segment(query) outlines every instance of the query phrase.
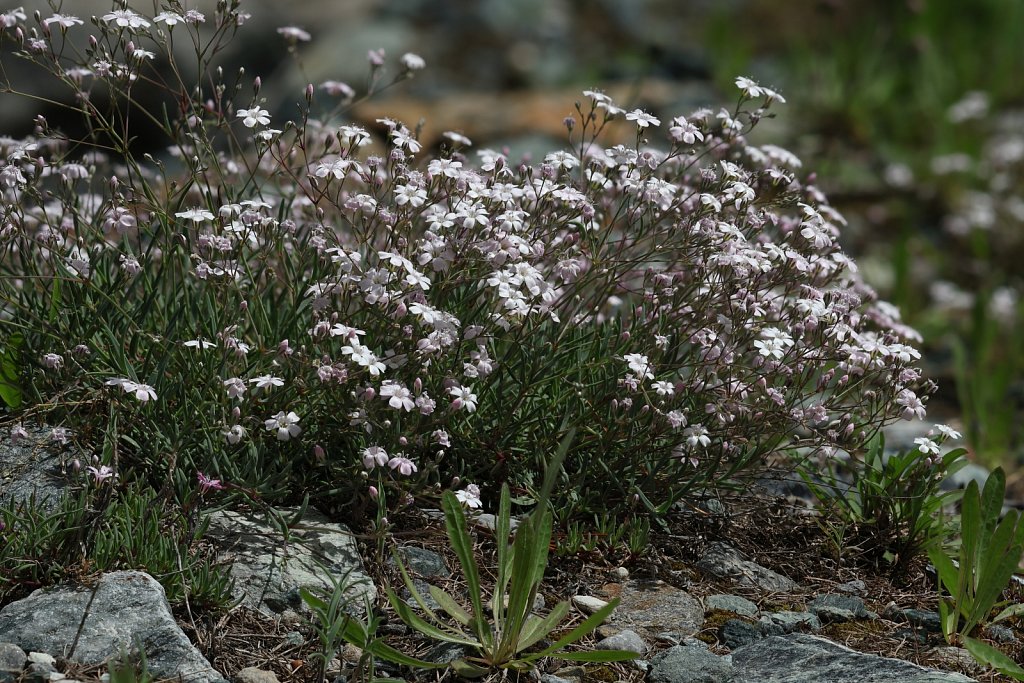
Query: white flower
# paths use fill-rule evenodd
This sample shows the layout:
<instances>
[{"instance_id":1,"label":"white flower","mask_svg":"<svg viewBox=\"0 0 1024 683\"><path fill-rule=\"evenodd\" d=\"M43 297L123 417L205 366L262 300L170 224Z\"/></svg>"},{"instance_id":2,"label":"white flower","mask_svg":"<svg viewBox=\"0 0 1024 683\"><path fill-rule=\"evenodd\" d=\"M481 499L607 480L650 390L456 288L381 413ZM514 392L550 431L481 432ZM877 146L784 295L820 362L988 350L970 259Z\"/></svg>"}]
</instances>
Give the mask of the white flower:
<instances>
[{"instance_id":1,"label":"white flower","mask_svg":"<svg viewBox=\"0 0 1024 683\"><path fill-rule=\"evenodd\" d=\"M279 387L284 386L284 379L268 375L261 375L248 381L255 384L257 389L264 389L268 391L274 387Z\"/></svg>"},{"instance_id":2,"label":"white flower","mask_svg":"<svg viewBox=\"0 0 1024 683\"><path fill-rule=\"evenodd\" d=\"M405 53L400 60L402 65L409 71L415 71L424 69L426 66L425 60L420 56L413 53Z\"/></svg>"},{"instance_id":3,"label":"white flower","mask_svg":"<svg viewBox=\"0 0 1024 683\"><path fill-rule=\"evenodd\" d=\"M153 21L165 23L167 26L172 27L179 23L184 22L185 18L175 12L164 11L155 16Z\"/></svg>"},{"instance_id":4,"label":"white flower","mask_svg":"<svg viewBox=\"0 0 1024 683\"><path fill-rule=\"evenodd\" d=\"M101 17L103 21L109 23L113 22L117 26L132 29L145 28L149 27L150 23L132 10L124 9L120 10L115 10Z\"/></svg>"},{"instance_id":5,"label":"white flower","mask_svg":"<svg viewBox=\"0 0 1024 683\"><path fill-rule=\"evenodd\" d=\"M350 355L352 360L359 365L367 368L372 377L377 377L386 369L386 365L367 347L360 345L356 340L350 345L343 346L341 350L344 355Z\"/></svg>"},{"instance_id":6,"label":"white flower","mask_svg":"<svg viewBox=\"0 0 1024 683\"><path fill-rule=\"evenodd\" d=\"M642 129L652 125L656 126L656 127L661 125L661 121L652 115L639 109L636 109L625 114L626 119L635 122L638 128Z\"/></svg>"},{"instance_id":7,"label":"white flower","mask_svg":"<svg viewBox=\"0 0 1024 683\"><path fill-rule=\"evenodd\" d=\"M451 406L456 409L464 408L471 413L476 410L478 398L476 394L472 392L471 387L450 387L448 391L455 398Z\"/></svg>"},{"instance_id":8,"label":"white flower","mask_svg":"<svg viewBox=\"0 0 1024 683\"><path fill-rule=\"evenodd\" d=\"M189 220L197 224L206 221L212 221L215 217L213 213L205 209L199 208L191 208L185 211L176 213L175 216L182 219Z\"/></svg>"},{"instance_id":9,"label":"white flower","mask_svg":"<svg viewBox=\"0 0 1024 683\"><path fill-rule=\"evenodd\" d=\"M228 394L229 398L241 398L247 389L242 379L235 377L223 381L223 384Z\"/></svg>"},{"instance_id":10,"label":"white flower","mask_svg":"<svg viewBox=\"0 0 1024 683\"><path fill-rule=\"evenodd\" d=\"M940 450L938 445L930 439L923 437L914 438L914 442L918 447L919 451L925 454L939 454Z\"/></svg>"},{"instance_id":11,"label":"white flower","mask_svg":"<svg viewBox=\"0 0 1024 683\"><path fill-rule=\"evenodd\" d=\"M409 413L416 405L412 397L410 390L399 383L389 380L385 380L382 384L380 390L380 394L382 398L387 398L389 406L398 410L404 410Z\"/></svg>"},{"instance_id":12,"label":"white flower","mask_svg":"<svg viewBox=\"0 0 1024 683\"><path fill-rule=\"evenodd\" d=\"M651 369L648 358L646 355L634 353L624 355L623 359L627 362L629 369L641 377L649 379L653 379L654 375Z\"/></svg>"},{"instance_id":13,"label":"white flower","mask_svg":"<svg viewBox=\"0 0 1024 683\"><path fill-rule=\"evenodd\" d=\"M674 394L675 390L674 385L668 381L656 381L651 384L657 392L659 396L670 396Z\"/></svg>"},{"instance_id":14,"label":"white flower","mask_svg":"<svg viewBox=\"0 0 1024 683\"><path fill-rule=\"evenodd\" d=\"M199 349L201 351L210 348L216 348L217 346L216 342L208 341L200 338L198 339L188 340L183 343L186 347Z\"/></svg>"},{"instance_id":15,"label":"white flower","mask_svg":"<svg viewBox=\"0 0 1024 683\"><path fill-rule=\"evenodd\" d=\"M474 484L469 484L462 490L456 491L455 495L458 501L467 508L474 509L480 508L482 504L480 497L480 490L478 486Z\"/></svg>"},{"instance_id":16,"label":"white flower","mask_svg":"<svg viewBox=\"0 0 1024 683\"><path fill-rule=\"evenodd\" d=\"M43 21L44 25L48 26L52 23L56 23L63 29L71 28L75 25L81 25L85 24L82 20L75 16L58 14L55 14Z\"/></svg>"},{"instance_id":17,"label":"white flower","mask_svg":"<svg viewBox=\"0 0 1024 683\"><path fill-rule=\"evenodd\" d=\"M294 437L298 436L302 430L297 424L300 420L299 416L294 412L285 413L282 410L273 417L264 421L265 427L267 431L277 431L276 438L280 441L287 441Z\"/></svg>"},{"instance_id":18,"label":"white flower","mask_svg":"<svg viewBox=\"0 0 1024 683\"><path fill-rule=\"evenodd\" d=\"M243 124L247 127L252 128L258 125L266 125L270 123L269 111L256 106L249 109L240 109L237 113L237 117L243 119Z\"/></svg>"},{"instance_id":19,"label":"white flower","mask_svg":"<svg viewBox=\"0 0 1024 683\"><path fill-rule=\"evenodd\" d=\"M364 466L367 470L371 470L375 467L382 467L386 465L390 458L386 450L378 446L371 446L363 450L362 455L362 461Z\"/></svg>"},{"instance_id":20,"label":"white flower","mask_svg":"<svg viewBox=\"0 0 1024 683\"><path fill-rule=\"evenodd\" d=\"M235 424L228 429L221 432L222 434L230 445L236 445L246 436L246 430L240 425Z\"/></svg>"},{"instance_id":21,"label":"white flower","mask_svg":"<svg viewBox=\"0 0 1024 683\"><path fill-rule=\"evenodd\" d=\"M735 85L747 96L753 98L760 97L763 93L763 91L757 83L751 79L746 77L740 76L735 79Z\"/></svg>"},{"instance_id":22,"label":"white flower","mask_svg":"<svg viewBox=\"0 0 1024 683\"><path fill-rule=\"evenodd\" d=\"M126 378L113 378L106 381L104 385L111 386L120 386L124 392L134 394L135 398L143 403L157 399L157 394L152 386L135 382Z\"/></svg>"},{"instance_id":23,"label":"white flower","mask_svg":"<svg viewBox=\"0 0 1024 683\"><path fill-rule=\"evenodd\" d=\"M311 35L306 31L298 27L292 26L283 27L277 28L277 33L287 39L295 41L308 42L311 40Z\"/></svg>"},{"instance_id":24,"label":"white flower","mask_svg":"<svg viewBox=\"0 0 1024 683\"><path fill-rule=\"evenodd\" d=\"M707 431L701 424L696 424L684 430L683 434L687 444L691 448L695 448L699 445L700 447L705 448L710 444L710 439Z\"/></svg>"},{"instance_id":25,"label":"white flower","mask_svg":"<svg viewBox=\"0 0 1024 683\"><path fill-rule=\"evenodd\" d=\"M959 439L962 437L961 433L955 430L949 426L944 424L938 424L935 428L941 435L948 439Z\"/></svg>"}]
</instances>

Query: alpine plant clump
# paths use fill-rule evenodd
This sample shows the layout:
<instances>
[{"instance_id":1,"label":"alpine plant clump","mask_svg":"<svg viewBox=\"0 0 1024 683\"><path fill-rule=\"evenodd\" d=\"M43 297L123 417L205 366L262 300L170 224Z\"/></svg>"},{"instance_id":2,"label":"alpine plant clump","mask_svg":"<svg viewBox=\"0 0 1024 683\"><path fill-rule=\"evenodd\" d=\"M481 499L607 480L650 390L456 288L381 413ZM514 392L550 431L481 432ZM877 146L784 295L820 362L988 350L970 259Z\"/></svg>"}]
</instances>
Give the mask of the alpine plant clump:
<instances>
[{"instance_id":1,"label":"alpine plant clump","mask_svg":"<svg viewBox=\"0 0 1024 683\"><path fill-rule=\"evenodd\" d=\"M776 146L750 144L746 135L783 97L742 77L734 109L702 110L664 121L640 109L626 111L601 92L588 90L567 121L568 145L537 164L522 163L451 132L439 154L429 154L406 124L384 119L368 129L343 118L354 89L333 80L297 94L297 120L281 121L260 96L260 79L228 78L212 60L247 17L236 2L221 2L211 18L176 6L150 18L121 6L89 23L65 15L27 17L19 9L3 14L3 39L69 89L71 105L89 125L83 139L70 139L39 117L33 137L0 140L3 216L0 231L0 311L7 403L25 402L20 413L71 427L83 439L118 441L111 454L155 477L190 483L198 471L278 496L304 489L342 506L390 491L394 502L438 485L490 496L502 482L530 486L564 433L576 428L558 497L581 508L645 505L654 510L785 452L825 455L857 448L888 420L922 418L929 386L915 367L917 334L862 281L837 240L843 221L794 155ZM139 154L132 149L133 125L146 118L171 143L163 153ZM165 88L163 111L134 104L140 90ZM383 53L370 53L371 91L387 74ZM194 44L200 70L183 65L172 45ZM405 54L393 80L412 76L424 60ZM629 144L602 143L610 128ZM68 46L90 33L81 53Z\"/></svg>"}]
</instances>

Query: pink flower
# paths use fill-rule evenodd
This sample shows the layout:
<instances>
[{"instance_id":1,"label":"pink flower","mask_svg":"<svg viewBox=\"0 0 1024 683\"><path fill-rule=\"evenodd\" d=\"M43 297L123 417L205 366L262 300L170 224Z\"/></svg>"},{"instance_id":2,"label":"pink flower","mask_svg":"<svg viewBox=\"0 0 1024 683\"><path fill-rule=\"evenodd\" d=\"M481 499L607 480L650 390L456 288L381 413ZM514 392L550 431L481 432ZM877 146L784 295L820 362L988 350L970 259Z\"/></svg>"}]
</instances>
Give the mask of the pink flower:
<instances>
[{"instance_id":1,"label":"pink flower","mask_svg":"<svg viewBox=\"0 0 1024 683\"><path fill-rule=\"evenodd\" d=\"M97 484L101 484L108 479L115 478L118 476L112 468L106 465L103 465L98 468L91 466L86 467L86 471L90 473Z\"/></svg>"},{"instance_id":2,"label":"pink flower","mask_svg":"<svg viewBox=\"0 0 1024 683\"><path fill-rule=\"evenodd\" d=\"M201 472L197 472L197 478L200 489L200 495L204 495L210 490L222 490L225 488L220 479L212 479L203 473Z\"/></svg>"},{"instance_id":3,"label":"pink flower","mask_svg":"<svg viewBox=\"0 0 1024 683\"><path fill-rule=\"evenodd\" d=\"M393 470L397 470L402 476L409 476L417 471L416 465L409 459L403 456L395 456L388 461L388 466Z\"/></svg>"}]
</instances>

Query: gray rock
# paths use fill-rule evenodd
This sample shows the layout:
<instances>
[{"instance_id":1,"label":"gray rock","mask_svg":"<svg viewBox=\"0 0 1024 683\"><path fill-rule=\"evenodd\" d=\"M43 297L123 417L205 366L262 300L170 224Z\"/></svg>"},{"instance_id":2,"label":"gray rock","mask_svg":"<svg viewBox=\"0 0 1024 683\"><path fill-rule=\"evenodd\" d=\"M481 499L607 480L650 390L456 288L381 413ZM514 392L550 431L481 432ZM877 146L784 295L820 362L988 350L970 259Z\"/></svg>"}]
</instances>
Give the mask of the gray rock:
<instances>
[{"instance_id":1,"label":"gray rock","mask_svg":"<svg viewBox=\"0 0 1024 683\"><path fill-rule=\"evenodd\" d=\"M616 634L603 639L597 642L595 646L598 649L621 651L634 652L642 656L646 653L647 647L645 642L642 637L634 631L627 629Z\"/></svg>"},{"instance_id":2,"label":"gray rock","mask_svg":"<svg viewBox=\"0 0 1024 683\"><path fill-rule=\"evenodd\" d=\"M423 578L449 578L451 573L444 560L439 554L426 549L414 546L406 546L399 550L406 569L417 574ZM393 565L393 559L388 561Z\"/></svg>"},{"instance_id":3,"label":"gray rock","mask_svg":"<svg viewBox=\"0 0 1024 683\"><path fill-rule=\"evenodd\" d=\"M543 674L540 678L541 683L571 683L571 680L552 674Z\"/></svg>"},{"instance_id":4,"label":"gray rock","mask_svg":"<svg viewBox=\"0 0 1024 683\"><path fill-rule=\"evenodd\" d=\"M674 646L652 659L648 679L649 683L726 683L733 680L732 673L732 666L721 658L716 656L707 650L695 647Z\"/></svg>"},{"instance_id":5,"label":"gray rock","mask_svg":"<svg viewBox=\"0 0 1024 683\"><path fill-rule=\"evenodd\" d=\"M927 631L936 633L941 632L941 620L940 616L937 612L929 610L923 610L910 608L899 611L903 618L912 625L916 627L922 628Z\"/></svg>"},{"instance_id":6,"label":"gray rock","mask_svg":"<svg viewBox=\"0 0 1024 683\"><path fill-rule=\"evenodd\" d=\"M74 457L71 447L61 445L51 439L51 428L26 427L27 436L13 444L5 430L0 439L0 505L18 505L29 501L33 496L37 506L46 509L53 509L62 499L71 479L64 474L64 465ZM85 456L78 455L82 460L86 460Z\"/></svg>"},{"instance_id":7,"label":"gray rock","mask_svg":"<svg viewBox=\"0 0 1024 683\"><path fill-rule=\"evenodd\" d=\"M807 604L807 610L823 621L832 622L845 622L869 617L863 601L859 597L833 594L817 596Z\"/></svg>"},{"instance_id":8,"label":"gray rock","mask_svg":"<svg viewBox=\"0 0 1024 683\"><path fill-rule=\"evenodd\" d=\"M697 566L700 570L717 577L731 579L742 585L755 586L768 592L790 592L797 589L797 584L790 579L743 557L737 550L723 543L712 543L702 558L698 561Z\"/></svg>"},{"instance_id":9,"label":"gray rock","mask_svg":"<svg viewBox=\"0 0 1024 683\"><path fill-rule=\"evenodd\" d=\"M93 588L79 587L37 590L24 599L8 604L0 613L0 641L10 642L27 651L67 654L68 659L85 664L101 664L109 658L139 646L145 651L149 668L158 678L180 677L188 683L218 683L225 680L194 647L176 624L161 585L147 574L133 570L103 574ZM77 635L78 640L73 652L68 652Z\"/></svg>"},{"instance_id":10,"label":"gray rock","mask_svg":"<svg viewBox=\"0 0 1024 683\"><path fill-rule=\"evenodd\" d=\"M304 609L299 593L300 586L318 592L332 593L333 585L328 575L339 581L347 575L349 584L346 594L351 600L349 610L355 614L361 614L364 608L364 598L375 599L376 588L364 570L353 535L345 525L332 522L311 508L292 530L290 542L285 544L279 531L261 517L250 513L223 511L211 514L207 538L215 542L221 558L232 561L230 574L235 583L234 592L242 604L272 617L285 616L294 617ZM294 510L280 510L283 515L293 514Z\"/></svg>"},{"instance_id":11,"label":"gray rock","mask_svg":"<svg viewBox=\"0 0 1024 683\"><path fill-rule=\"evenodd\" d=\"M233 678L234 683L279 683L279 680L275 673L255 667L245 667L237 672Z\"/></svg>"},{"instance_id":12,"label":"gray rock","mask_svg":"<svg viewBox=\"0 0 1024 683\"><path fill-rule=\"evenodd\" d=\"M467 654L467 650L465 646L454 643L439 642L425 654L424 659L431 662L442 664L449 664L454 661L464 658Z\"/></svg>"},{"instance_id":13,"label":"gray rock","mask_svg":"<svg viewBox=\"0 0 1024 683\"><path fill-rule=\"evenodd\" d=\"M995 624L986 626L986 630L989 637L998 642L1003 643L1017 643L1019 640L1014 633L1013 630L1005 626Z\"/></svg>"},{"instance_id":14,"label":"gray rock","mask_svg":"<svg viewBox=\"0 0 1024 683\"><path fill-rule=\"evenodd\" d=\"M699 631L704 622L704 610L699 601L684 591L660 581L649 581L631 580L621 585L618 592L621 601L609 621L617 627L632 629L643 635L651 636L664 631L667 624L672 625L674 632L683 637L691 635Z\"/></svg>"},{"instance_id":15,"label":"gray rock","mask_svg":"<svg viewBox=\"0 0 1024 683\"><path fill-rule=\"evenodd\" d=\"M820 630L822 626L821 622L818 617L813 614L807 612L785 611L781 611L767 614L761 617L761 622L768 622L780 626L784 633L790 633L805 628L814 631Z\"/></svg>"},{"instance_id":16,"label":"gray rock","mask_svg":"<svg viewBox=\"0 0 1024 683\"><path fill-rule=\"evenodd\" d=\"M793 634L788 636L766 638L736 650L731 654L737 681L757 681L761 683L805 683L809 681L826 681L830 683L891 683L896 680L902 683L967 683L973 680L959 674L927 669L905 661L860 653L822 638L803 634Z\"/></svg>"},{"instance_id":17,"label":"gray rock","mask_svg":"<svg viewBox=\"0 0 1024 683\"><path fill-rule=\"evenodd\" d=\"M754 624L736 619L730 619L723 623L719 629L718 638L721 643L733 650L751 643L763 637L762 631Z\"/></svg>"},{"instance_id":18,"label":"gray rock","mask_svg":"<svg viewBox=\"0 0 1024 683\"><path fill-rule=\"evenodd\" d=\"M723 594L707 596L704 601L707 610L718 610L731 612L738 615L747 617L756 618L759 612L757 605L748 599L739 596Z\"/></svg>"},{"instance_id":19,"label":"gray rock","mask_svg":"<svg viewBox=\"0 0 1024 683\"><path fill-rule=\"evenodd\" d=\"M6 642L0 642L0 683L12 683L20 677L25 666L27 655L21 648L14 644Z\"/></svg>"}]
</instances>

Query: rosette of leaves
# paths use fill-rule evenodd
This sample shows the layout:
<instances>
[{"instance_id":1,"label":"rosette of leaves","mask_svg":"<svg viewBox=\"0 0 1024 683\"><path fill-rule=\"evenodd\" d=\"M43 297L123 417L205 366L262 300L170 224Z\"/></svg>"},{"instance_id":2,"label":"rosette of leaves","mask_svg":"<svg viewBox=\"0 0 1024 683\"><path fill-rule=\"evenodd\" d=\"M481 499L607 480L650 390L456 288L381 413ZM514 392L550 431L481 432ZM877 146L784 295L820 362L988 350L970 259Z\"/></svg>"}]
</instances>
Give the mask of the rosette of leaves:
<instances>
[{"instance_id":1,"label":"rosette of leaves","mask_svg":"<svg viewBox=\"0 0 1024 683\"><path fill-rule=\"evenodd\" d=\"M961 520L961 541L956 561L941 548L931 548L929 558L936 568L940 584L950 596L939 602L942 631L948 643L960 641L977 660L1019 680L1024 680L1024 669L998 650L971 636L978 626L1024 615L1024 605L1007 605L999 600L1024 556L1024 525L1017 510L1010 510L1000 519L1005 490L1005 473L998 467L989 476L981 493L976 481L971 481L962 499ZM995 617L989 618L995 608L1003 608Z\"/></svg>"},{"instance_id":2,"label":"rosette of leaves","mask_svg":"<svg viewBox=\"0 0 1024 683\"><path fill-rule=\"evenodd\" d=\"M592 631L606 619L618 604L618 599L613 600L553 642L531 653L525 651L549 638L567 616L570 608L568 601L559 602L544 618L531 613L547 564L553 517L547 503L553 481L571 439L571 434L563 441L554 462L550 466L535 509L518 527L511 543L511 501L507 485L502 486L495 530L497 549L497 580L491 602L485 607L480 584L480 575L473 553L473 545L462 508L453 492L445 492L442 502L447 533L463 572L471 605L468 611L443 589L430 585L429 592L447 618L443 618L428 606L422 594L417 590L397 553L395 559L410 594L425 616L421 616L391 589L387 591L388 599L399 616L407 625L432 638L473 648L477 654L452 662L453 669L464 677L480 677L495 669L531 670L538 660L546 657L589 662L622 661L635 658L637 653L605 650L569 651L565 649Z\"/></svg>"}]
</instances>

